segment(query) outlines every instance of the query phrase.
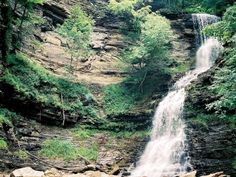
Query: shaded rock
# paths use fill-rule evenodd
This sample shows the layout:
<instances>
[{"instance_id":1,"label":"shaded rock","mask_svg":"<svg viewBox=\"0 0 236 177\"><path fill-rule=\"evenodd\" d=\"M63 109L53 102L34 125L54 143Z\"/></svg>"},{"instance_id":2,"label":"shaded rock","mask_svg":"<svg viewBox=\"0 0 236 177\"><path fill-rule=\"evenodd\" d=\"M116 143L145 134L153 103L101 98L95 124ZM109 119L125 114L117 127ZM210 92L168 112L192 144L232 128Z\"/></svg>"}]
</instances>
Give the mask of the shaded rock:
<instances>
[{"instance_id":1,"label":"shaded rock","mask_svg":"<svg viewBox=\"0 0 236 177\"><path fill-rule=\"evenodd\" d=\"M31 167L24 167L26 168L21 168L13 171L10 175L10 177L42 177L44 176L44 172L40 171L33 170Z\"/></svg>"}]
</instances>

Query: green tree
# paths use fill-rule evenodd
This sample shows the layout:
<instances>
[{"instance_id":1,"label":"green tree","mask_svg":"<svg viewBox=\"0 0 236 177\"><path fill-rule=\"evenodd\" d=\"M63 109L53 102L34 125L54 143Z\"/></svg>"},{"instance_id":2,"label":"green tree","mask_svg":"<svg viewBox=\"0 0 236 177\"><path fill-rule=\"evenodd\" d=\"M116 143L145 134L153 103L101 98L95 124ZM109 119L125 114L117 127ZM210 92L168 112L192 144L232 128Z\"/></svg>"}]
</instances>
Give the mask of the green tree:
<instances>
[{"instance_id":1,"label":"green tree","mask_svg":"<svg viewBox=\"0 0 236 177\"><path fill-rule=\"evenodd\" d=\"M209 88L215 95L216 99L207 105L209 110L213 110L217 113L223 115L228 115L228 119L230 117L229 114L235 114L236 104L236 69L235 71L236 63L236 54L235 50L236 44L236 7L236 3L227 9L225 13L221 22L211 25L205 29L206 33L219 39L225 46L223 57L223 66L217 70L214 76L213 84Z\"/></svg>"},{"instance_id":2,"label":"green tree","mask_svg":"<svg viewBox=\"0 0 236 177\"><path fill-rule=\"evenodd\" d=\"M91 39L92 31L92 29L94 22L86 13L82 11L82 10L79 6L75 6L72 10L70 15L68 19L66 19L64 23L58 28L58 32L67 39L67 43L68 51L71 55L71 60L70 67L72 70L72 64L73 60L77 60L78 58L83 59L84 57L88 57L91 52L90 51L89 43Z\"/></svg>"},{"instance_id":3,"label":"green tree","mask_svg":"<svg viewBox=\"0 0 236 177\"><path fill-rule=\"evenodd\" d=\"M14 1L6 0L2 0L1 3L0 7L1 17L0 19L1 23L0 29L1 33L1 49L2 59L5 63L7 56L10 53L15 53L16 50L19 50L22 42L22 33L24 30L24 23L32 19L31 15L33 11L33 7L37 4L41 4L45 1L43 0L12 0ZM13 34L17 34L13 37Z\"/></svg>"}]
</instances>

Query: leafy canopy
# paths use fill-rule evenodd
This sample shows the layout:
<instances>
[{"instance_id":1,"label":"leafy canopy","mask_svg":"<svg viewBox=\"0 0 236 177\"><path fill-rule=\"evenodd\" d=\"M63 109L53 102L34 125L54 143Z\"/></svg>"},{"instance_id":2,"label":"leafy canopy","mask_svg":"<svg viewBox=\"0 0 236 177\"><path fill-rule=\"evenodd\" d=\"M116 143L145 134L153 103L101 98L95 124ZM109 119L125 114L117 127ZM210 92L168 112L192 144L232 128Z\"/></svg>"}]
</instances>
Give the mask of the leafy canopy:
<instances>
[{"instance_id":1,"label":"leafy canopy","mask_svg":"<svg viewBox=\"0 0 236 177\"><path fill-rule=\"evenodd\" d=\"M84 13L80 7L81 6L75 6L72 10L70 15L68 19L66 19L64 23L58 28L58 32L67 39L69 47L71 54L77 57L79 56L84 57L82 56L87 56L89 52L89 43L91 39L92 31L92 29L94 22L85 12Z\"/></svg>"}]
</instances>

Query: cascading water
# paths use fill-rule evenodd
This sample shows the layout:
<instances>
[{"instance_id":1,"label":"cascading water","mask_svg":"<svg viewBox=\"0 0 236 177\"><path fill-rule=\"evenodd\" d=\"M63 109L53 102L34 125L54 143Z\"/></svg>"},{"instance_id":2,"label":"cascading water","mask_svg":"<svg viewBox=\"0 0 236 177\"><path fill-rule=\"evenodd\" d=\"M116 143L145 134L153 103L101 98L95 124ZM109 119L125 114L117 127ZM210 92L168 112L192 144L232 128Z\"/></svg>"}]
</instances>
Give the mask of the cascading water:
<instances>
[{"instance_id":1,"label":"cascading water","mask_svg":"<svg viewBox=\"0 0 236 177\"><path fill-rule=\"evenodd\" d=\"M194 70L190 71L183 77L177 81L171 90L167 95L159 104L156 110L155 115L153 121L153 126L151 134L151 138L147 145L145 150L138 163L136 168L132 171L131 176L134 177L152 177L173 176L181 173L186 172L187 167L191 167L189 160L186 154L186 137L184 129L185 129L185 122L181 119L183 110L186 93L185 89L192 81L197 79L198 75L206 71L211 67L215 60L219 55L221 47L220 43L216 39L210 38L208 39L204 34L199 32L207 25L216 22L220 19L219 18L211 15L205 14L193 14L193 20L197 29L197 33L201 36L200 38L201 42L201 46L198 51L196 57L196 67Z\"/></svg>"}]
</instances>

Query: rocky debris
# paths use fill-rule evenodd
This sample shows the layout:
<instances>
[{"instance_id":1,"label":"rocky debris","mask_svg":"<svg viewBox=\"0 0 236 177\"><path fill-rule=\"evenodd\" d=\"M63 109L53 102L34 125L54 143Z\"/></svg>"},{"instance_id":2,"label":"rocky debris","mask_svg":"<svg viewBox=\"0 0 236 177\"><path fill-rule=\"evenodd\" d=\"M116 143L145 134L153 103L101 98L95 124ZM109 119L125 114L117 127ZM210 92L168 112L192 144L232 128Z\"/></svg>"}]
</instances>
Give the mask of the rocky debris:
<instances>
[{"instance_id":1,"label":"rocky debris","mask_svg":"<svg viewBox=\"0 0 236 177\"><path fill-rule=\"evenodd\" d=\"M66 173L53 168L45 171L46 172L33 170L31 167L25 167L23 168L17 169L13 171L10 175L10 177L115 177L117 176L107 174L103 172L97 171L87 171L83 173L72 174L70 173ZM4 177L6 176L7 177L9 175L4 175Z\"/></svg>"},{"instance_id":2,"label":"rocky debris","mask_svg":"<svg viewBox=\"0 0 236 177\"><path fill-rule=\"evenodd\" d=\"M33 170L31 167L26 167L24 168L18 169L13 171L10 175L10 177L42 177L44 176L44 172L40 171Z\"/></svg>"},{"instance_id":3,"label":"rocky debris","mask_svg":"<svg viewBox=\"0 0 236 177\"><path fill-rule=\"evenodd\" d=\"M0 137L9 140L9 149L5 151L0 150L0 171L10 170L27 166L31 166L33 169L43 171L52 167L66 169L75 173L82 173L86 171L95 171L100 170L110 174L118 174L123 169L129 166L130 163L134 163L140 155L147 141L147 138L141 138L131 137L133 138L114 137L106 132L99 131L90 137L85 139L81 139L74 134L73 129L69 129L53 126L46 126L31 120L20 118L14 123L14 127L10 127L5 131L0 128ZM89 147L94 144L97 144L98 148L98 158L89 165L81 158L69 161L65 161L62 159L52 159L40 156L39 153L42 147L43 142L49 139L57 139L70 142L71 143L78 148L82 147ZM28 155L26 159L22 159L14 153L19 151L19 145ZM53 172L47 171L48 175Z\"/></svg>"},{"instance_id":4,"label":"rocky debris","mask_svg":"<svg viewBox=\"0 0 236 177\"><path fill-rule=\"evenodd\" d=\"M44 172L42 171L38 171L34 170L30 167L24 167L26 168L22 168L14 170L10 175L4 174L0 177L4 176L2 177L119 177L115 175L111 175L100 171L86 171L83 173L71 173L60 171L54 168L49 169ZM218 173L213 173L209 175L205 176L200 176L203 177L230 177L222 172L216 172ZM175 177L196 177L197 175L197 171L193 171L185 174L178 175ZM1 176L1 172L0 174Z\"/></svg>"}]
</instances>

